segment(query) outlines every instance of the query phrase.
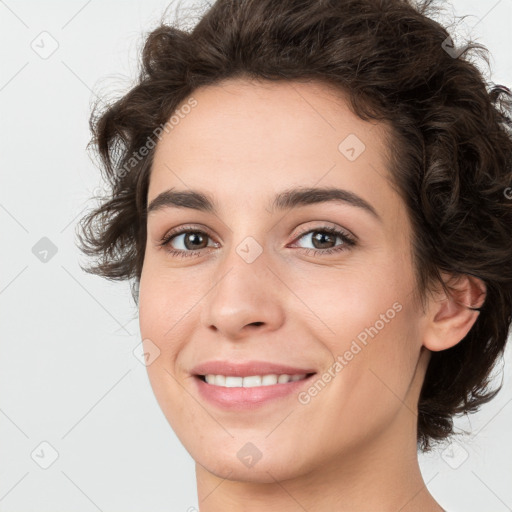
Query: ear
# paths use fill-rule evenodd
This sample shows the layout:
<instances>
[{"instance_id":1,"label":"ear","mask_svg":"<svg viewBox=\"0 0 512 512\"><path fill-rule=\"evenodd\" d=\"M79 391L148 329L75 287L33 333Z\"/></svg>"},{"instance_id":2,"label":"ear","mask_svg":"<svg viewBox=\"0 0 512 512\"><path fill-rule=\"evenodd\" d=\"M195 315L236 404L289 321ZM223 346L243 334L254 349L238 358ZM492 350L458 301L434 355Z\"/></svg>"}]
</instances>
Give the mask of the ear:
<instances>
[{"instance_id":1,"label":"ear","mask_svg":"<svg viewBox=\"0 0 512 512\"><path fill-rule=\"evenodd\" d=\"M448 295L443 290L435 292L434 297L430 298L426 310L426 324L423 337L423 346L432 351L441 351L452 347L461 341L468 333L478 317L480 311L475 311L469 308L480 308L484 303L487 292L486 286L482 280L473 276L465 274L456 276L450 274L442 273L443 279L451 291Z\"/></svg>"}]
</instances>

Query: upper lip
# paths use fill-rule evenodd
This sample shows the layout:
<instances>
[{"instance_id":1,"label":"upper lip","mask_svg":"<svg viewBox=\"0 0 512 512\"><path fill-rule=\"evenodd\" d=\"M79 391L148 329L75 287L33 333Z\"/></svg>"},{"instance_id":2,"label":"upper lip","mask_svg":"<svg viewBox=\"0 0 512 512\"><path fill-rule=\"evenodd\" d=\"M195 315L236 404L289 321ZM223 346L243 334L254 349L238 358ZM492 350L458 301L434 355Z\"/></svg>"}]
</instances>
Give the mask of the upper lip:
<instances>
[{"instance_id":1,"label":"upper lip","mask_svg":"<svg viewBox=\"0 0 512 512\"><path fill-rule=\"evenodd\" d=\"M315 369L307 368L300 368L284 365L261 361L234 362L226 361L209 361L195 366L191 371L192 374L199 375L206 375L210 374L219 375L244 377L248 376L272 374L278 374L299 375L312 373L316 373Z\"/></svg>"}]
</instances>

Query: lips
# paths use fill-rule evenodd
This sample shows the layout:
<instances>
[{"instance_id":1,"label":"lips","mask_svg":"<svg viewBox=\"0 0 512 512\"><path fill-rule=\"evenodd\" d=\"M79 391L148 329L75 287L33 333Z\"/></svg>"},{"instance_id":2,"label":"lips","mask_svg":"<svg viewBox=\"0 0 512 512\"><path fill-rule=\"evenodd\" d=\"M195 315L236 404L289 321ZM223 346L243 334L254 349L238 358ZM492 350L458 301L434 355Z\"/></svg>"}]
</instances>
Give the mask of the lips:
<instances>
[{"instance_id":1,"label":"lips","mask_svg":"<svg viewBox=\"0 0 512 512\"><path fill-rule=\"evenodd\" d=\"M200 397L216 407L227 412L253 411L265 405L273 403L279 399L284 400L300 391L303 387L308 385L313 375L317 373L315 369L308 367L299 367L262 361L247 361L243 362L227 361L210 361L198 365L191 370L195 383L194 387ZM223 379L228 377L235 378L243 378L257 376L283 376L282 375L300 377L287 382L247 387L218 385L207 382L205 378L208 374L210 381L212 377Z\"/></svg>"},{"instance_id":2,"label":"lips","mask_svg":"<svg viewBox=\"0 0 512 512\"><path fill-rule=\"evenodd\" d=\"M204 376L209 374L240 377L246 377L256 375L276 374L299 375L316 373L316 370L310 367L295 367L268 362L260 361L235 362L229 361L210 361L198 365L191 370L191 374L198 376Z\"/></svg>"}]
</instances>

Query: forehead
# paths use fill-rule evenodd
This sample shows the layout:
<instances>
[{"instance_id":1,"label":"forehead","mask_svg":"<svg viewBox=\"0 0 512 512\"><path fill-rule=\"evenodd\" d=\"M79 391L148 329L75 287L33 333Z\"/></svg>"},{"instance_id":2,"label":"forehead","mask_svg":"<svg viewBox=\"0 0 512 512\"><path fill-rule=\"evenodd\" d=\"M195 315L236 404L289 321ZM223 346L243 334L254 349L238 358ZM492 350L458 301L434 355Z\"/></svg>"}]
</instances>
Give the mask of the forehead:
<instances>
[{"instance_id":1,"label":"forehead","mask_svg":"<svg viewBox=\"0 0 512 512\"><path fill-rule=\"evenodd\" d=\"M169 130L163 133L155 151L148 195L148 202L162 191L172 187L201 189L219 197L219 202L235 202L240 206L247 206L248 199L260 198L267 204L268 197L290 186L333 186L353 190L383 211L390 208L388 202L398 201L387 181L389 177L386 156L386 127L376 122L365 122L351 112L342 93L322 83L253 81L234 79L197 89L191 96L196 102L194 107L183 110Z\"/></svg>"}]
</instances>

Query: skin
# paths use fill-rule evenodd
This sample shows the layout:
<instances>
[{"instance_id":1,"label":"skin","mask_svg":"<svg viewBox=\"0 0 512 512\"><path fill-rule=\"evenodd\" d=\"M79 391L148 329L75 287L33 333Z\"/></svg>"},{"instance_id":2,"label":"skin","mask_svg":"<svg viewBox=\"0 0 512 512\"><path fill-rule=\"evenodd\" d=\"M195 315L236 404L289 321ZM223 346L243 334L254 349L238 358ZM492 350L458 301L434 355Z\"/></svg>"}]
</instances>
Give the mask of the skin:
<instances>
[{"instance_id":1,"label":"skin","mask_svg":"<svg viewBox=\"0 0 512 512\"><path fill-rule=\"evenodd\" d=\"M218 208L217 214L176 207L163 208L149 213L146 253L140 282L139 309L141 334L159 348L160 354L147 368L150 381L161 409L181 442L195 461L200 512L242 511L437 512L442 510L426 488L419 469L416 444L417 402L432 349L443 350L461 341L479 315L463 306L483 297L483 283L464 276L457 281L458 301L440 291L432 294L424 309L414 298L415 284L411 248L411 226L402 200L391 185L386 164L386 125L362 121L349 110L343 96L321 83L257 82L235 79L193 91L198 105L158 141L150 178L148 204L163 191L197 189L212 195ZM350 347L353 340L397 303L402 307L307 405L300 403L296 393L245 412L234 412L211 404L198 395L190 370L197 364L212 360L260 360L316 369L321 377ZM357 194L373 206L381 220L360 208L342 202L314 204L272 214L266 206L276 193L296 185L344 188ZM208 235L201 249L183 245L186 235L176 236L171 248L200 253L190 257L172 256L159 242L171 229L190 224ZM326 224L356 235L358 244L329 255L321 252L342 245L338 237L322 247L298 230L320 230ZM355 134L367 148L352 162L337 147L348 134ZM249 264L235 250L248 235L258 242L263 252ZM250 441L263 455L251 468L241 463L236 453Z\"/></svg>"}]
</instances>

